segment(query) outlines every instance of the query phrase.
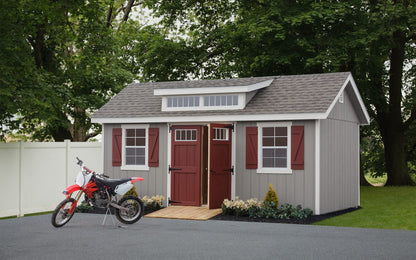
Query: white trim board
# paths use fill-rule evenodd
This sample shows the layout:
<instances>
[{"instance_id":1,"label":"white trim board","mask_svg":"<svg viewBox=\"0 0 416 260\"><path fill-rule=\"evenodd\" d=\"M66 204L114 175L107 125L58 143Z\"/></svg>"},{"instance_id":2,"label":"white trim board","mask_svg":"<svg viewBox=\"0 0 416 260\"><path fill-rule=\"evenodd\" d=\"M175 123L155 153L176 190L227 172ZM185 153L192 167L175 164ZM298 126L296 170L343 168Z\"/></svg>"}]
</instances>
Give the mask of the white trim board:
<instances>
[{"instance_id":1,"label":"white trim board","mask_svg":"<svg viewBox=\"0 0 416 260\"><path fill-rule=\"evenodd\" d=\"M181 122L185 123L198 122L221 122L228 121L226 122L245 121L277 121L300 120L309 120L326 119L327 115L324 113L301 113L297 114L274 114L232 115L220 115L198 116L182 116L160 117L143 117L121 118L91 118L91 123L99 123L103 124L110 123L118 124L123 123L172 123Z\"/></svg>"},{"instance_id":2,"label":"white trim board","mask_svg":"<svg viewBox=\"0 0 416 260\"><path fill-rule=\"evenodd\" d=\"M268 80L254 84L243 86L218 87L189 88L159 89L154 89L154 95L157 96L184 95L188 95L209 94L215 94L238 93L245 93L264 88L270 86L274 79L270 79L272 80Z\"/></svg>"}]
</instances>

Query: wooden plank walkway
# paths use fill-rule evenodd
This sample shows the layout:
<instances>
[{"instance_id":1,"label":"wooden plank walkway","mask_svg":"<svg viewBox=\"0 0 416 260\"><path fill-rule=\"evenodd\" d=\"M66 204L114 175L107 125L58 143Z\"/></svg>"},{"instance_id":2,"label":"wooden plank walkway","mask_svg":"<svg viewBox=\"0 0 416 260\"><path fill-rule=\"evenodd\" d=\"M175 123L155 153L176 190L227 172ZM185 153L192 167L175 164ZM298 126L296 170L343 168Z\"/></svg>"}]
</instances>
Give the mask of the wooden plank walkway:
<instances>
[{"instance_id":1,"label":"wooden plank walkway","mask_svg":"<svg viewBox=\"0 0 416 260\"><path fill-rule=\"evenodd\" d=\"M211 209L211 210L206 207L179 206L170 206L165 208L146 215L143 217L154 218L166 218L175 219L198 220L207 220L221 213L223 211L220 209Z\"/></svg>"}]
</instances>

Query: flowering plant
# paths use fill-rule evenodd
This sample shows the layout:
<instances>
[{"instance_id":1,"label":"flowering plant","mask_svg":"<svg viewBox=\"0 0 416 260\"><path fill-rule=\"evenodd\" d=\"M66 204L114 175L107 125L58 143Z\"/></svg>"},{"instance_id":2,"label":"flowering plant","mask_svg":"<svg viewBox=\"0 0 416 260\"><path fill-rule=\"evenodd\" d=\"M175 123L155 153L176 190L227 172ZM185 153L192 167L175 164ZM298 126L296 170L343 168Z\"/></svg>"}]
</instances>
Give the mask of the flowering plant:
<instances>
[{"instance_id":1,"label":"flowering plant","mask_svg":"<svg viewBox=\"0 0 416 260\"><path fill-rule=\"evenodd\" d=\"M247 201L240 200L237 196L234 202L227 199L224 200L222 206L222 214L224 215L228 215L245 216L249 215L249 211L253 209L253 208L257 208L261 207L262 203L262 202L258 201L257 198L247 200Z\"/></svg>"},{"instance_id":2,"label":"flowering plant","mask_svg":"<svg viewBox=\"0 0 416 260\"><path fill-rule=\"evenodd\" d=\"M148 197L150 196L145 196L142 198L143 204L144 202L145 207L149 208L151 210L157 210L161 208L162 208L164 199L165 199L164 196L160 195L155 195L157 196Z\"/></svg>"}]
</instances>

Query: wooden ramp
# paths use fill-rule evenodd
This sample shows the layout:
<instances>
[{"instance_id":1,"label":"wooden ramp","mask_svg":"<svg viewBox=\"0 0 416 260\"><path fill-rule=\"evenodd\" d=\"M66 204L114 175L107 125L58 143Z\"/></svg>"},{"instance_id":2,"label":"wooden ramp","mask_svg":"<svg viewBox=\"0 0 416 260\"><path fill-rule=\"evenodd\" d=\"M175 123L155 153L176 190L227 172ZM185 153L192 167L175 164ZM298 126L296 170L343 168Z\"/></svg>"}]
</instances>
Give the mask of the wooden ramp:
<instances>
[{"instance_id":1,"label":"wooden ramp","mask_svg":"<svg viewBox=\"0 0 416 260\"><path fill-rule=\"evenodd\" d=\"M206 207L179 206L169 206L169 207L162 209L146 215L143 217L154 218L164 218L175 219L196 220L207 220L221 213L223 211L220 209L211 209L211 210Z\"/></svg>"}]
</instances>

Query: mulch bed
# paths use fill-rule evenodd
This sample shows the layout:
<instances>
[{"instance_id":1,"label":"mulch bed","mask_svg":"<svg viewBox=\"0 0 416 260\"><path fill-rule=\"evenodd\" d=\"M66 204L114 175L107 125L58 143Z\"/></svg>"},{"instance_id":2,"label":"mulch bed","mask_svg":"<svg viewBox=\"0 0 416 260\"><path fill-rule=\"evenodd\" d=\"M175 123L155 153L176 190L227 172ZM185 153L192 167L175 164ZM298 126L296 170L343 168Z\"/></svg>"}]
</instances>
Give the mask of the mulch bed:
<instances>
[{"instance_id":1,"label":"mulch bed","mask_svg":"<svg viewBox=\"0 0 416 260\"><path fill-rule=\"evenodd\" d=\"M238 221L255 222L278 223L301 224L310 224L323 220L351 212L361 209L361 207L357 207L359 208L351 208L335 212L325 214L321 215L314 215L309 217L305 219L280 219L254 218L250 218L247 216L241 216L223 215L221 214L214 217L209 220L219 220Z\"/></svg>"}]
</instances>

